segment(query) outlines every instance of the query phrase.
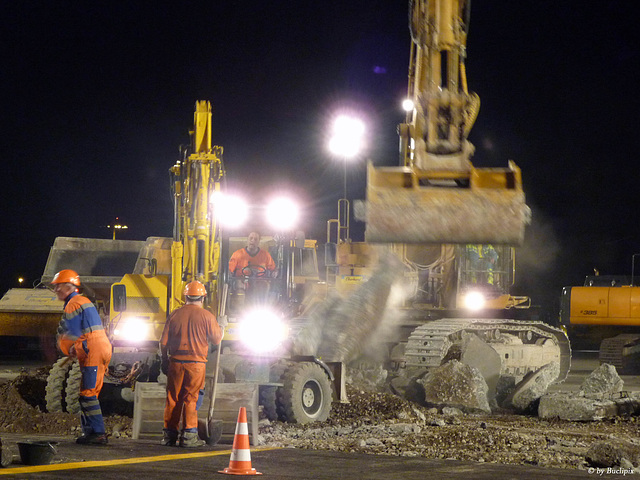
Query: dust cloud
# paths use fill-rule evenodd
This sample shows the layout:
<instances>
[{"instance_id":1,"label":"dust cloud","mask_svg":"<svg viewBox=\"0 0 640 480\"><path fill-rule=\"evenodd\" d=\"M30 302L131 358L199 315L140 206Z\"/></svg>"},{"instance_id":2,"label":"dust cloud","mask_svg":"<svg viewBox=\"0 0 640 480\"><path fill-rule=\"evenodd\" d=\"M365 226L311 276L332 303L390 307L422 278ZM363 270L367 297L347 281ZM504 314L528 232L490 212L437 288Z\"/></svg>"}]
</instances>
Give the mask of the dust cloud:
<instances>
[{"instance_id":1,"label":"dust cloud","mask_svg":"<svg viewBox=\"0 0 640 480\"><path fill-rule=\"evenodd\" d=\"M377 338L382 343L398 319L398 312L393 308L399 291L397 287L404 271L402 263L393 255L387 252L381 253L379 264L372 275L350 295L342 297L333 290L325 301L317 305L315 309L309 313L308 322L294 340L293 351L295 355L313 355L328 361L336 361L349 362L374 345Z\"/></svg>"}]
</instances>

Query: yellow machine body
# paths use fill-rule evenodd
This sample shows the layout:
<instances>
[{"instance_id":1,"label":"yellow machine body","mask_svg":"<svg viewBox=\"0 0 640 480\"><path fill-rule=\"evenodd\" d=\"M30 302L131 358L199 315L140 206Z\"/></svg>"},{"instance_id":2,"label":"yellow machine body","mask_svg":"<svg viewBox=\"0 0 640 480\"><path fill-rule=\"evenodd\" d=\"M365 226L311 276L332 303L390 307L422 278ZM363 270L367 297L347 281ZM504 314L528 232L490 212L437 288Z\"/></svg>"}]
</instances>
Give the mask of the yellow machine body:
<instances>
[{"instance_id":1,"label":"yellow machine body","mask_svg":"<svg viewBox=\"0 0 640 480\"><path fill-rule=\"evenodd\" d=\"M515 296L510 294L515 275L515 253L512 247L501 245L425 245L402 244L379 245L361 242L344 242L336 245L336 262L327 268L327 282L340 293L346 296L353 292L373 275L378 267L382 251L391 251L403 264L403 286L408 294L405 294L404 307L435 311L469 310L464 299L471 292L480 292L483 297L483 305L480 311L468 312L479 316L496 315L496 311L507 311L513 309L528 309L531 305L531 299L526 296ZM480 252L490 248L496 257L493 262L483 259L481 253L475 262L471 262L469 252L476 251L470 247L477 247Z\"/></svg>"},{"instance_id":2,"label":"yellow machine body","mask_svg":"<svg viewBox=\"0 0 640 480\"><path fill-rule=\"evenodd\" d=\"M110 301L111 318L108 327L108 333L115 346L124 343L139 343L151 342L156 346L161 337L167 317L169 279L167 275L156 275L126 274L120 282L113 285ZM126 309L122 311L116 303L118 298L117 291L119 287L126 287ZM135 335L134 342L130 342L132 335Z\"/></svg>"},{"instance_id":3,"label":"yellow machine body","mask_svg":"<svg viewBox=\"0 0 640 480\"><path fill-rule=\"evenodd\" d=\"M570 297L568 325L606 325L629 326L640 326L640 287L633 287L626 285L617 287L591 287L587 286L581 287L570 287Z\"/></svg>"},{"instance_id":4,"label":"yellow machine body","mask_svg":"<svg viewBox=\"0 0 640 480\"><path fill-rule=\"evenodd\" d=\"M275 261L284 265L282 284L278 283L278 288L284 284L287 293L281 292L290 305L298 305L297 311L288 313L294 316L303 315L306 310L316 303L323 301L327 295L326 283L320 281L317 254L317 239L305 239L297 244L292 239L289 243L289 250L281 253L290 257L279 262L279 245L273 237L263 236L259 247L267 250ZM225 311L228 317L229 324L225 335L225 342L238 341L238 323L242 321L242 317L252 304L249 293L251 289L261 283L264 288L266 298L279 280L264 277L262 278L238 279L236 284L230 282L231 287L226 298L226 306ZM229 258L234 251L247 245L247 237L230 237L225 258ZM240 285L246 282L246 286Z\"/></svg>"},{"instance_id":5,"label":"yellow machine body","mask_svg":"<svg viewBox=\"0 0 640 480\"><path fill-rule=\"evenodd\" d=\"M184 303L183 292L187 283L195 279L204 284L207 290L206 308L217 314L219 305L220 249L221 236L214 205L211 201L213 195L219 191L224 172L221 147L211 145L211 104L206 101L198 101L195 106L194 129L190 132L192 143L189 149L183 149L181 158L170 170L174 203L174 230L172 238L160 237L150 237L143 245L132 273L124 275L120 281L112 284L110 299L110 316L107 328L115 345L134 346L147 342L155 343L155 349L169 314Z\"/></svg>"},{"instance_id":6,"label":"yellow machine body","mask_svg":"<svg viewBox=\"0 0 640 480\"><path fill-rule=\"evenodd\" d=\"M620 275L595 275L586 277L584 286L563 287L560 304L560 322L574 343L580 344L583 349L598 349L600 362L615 366L619 374L640 374L640 288L631 281L634 277L633 272L631 277Z\"/></svg>"}]
</instances>

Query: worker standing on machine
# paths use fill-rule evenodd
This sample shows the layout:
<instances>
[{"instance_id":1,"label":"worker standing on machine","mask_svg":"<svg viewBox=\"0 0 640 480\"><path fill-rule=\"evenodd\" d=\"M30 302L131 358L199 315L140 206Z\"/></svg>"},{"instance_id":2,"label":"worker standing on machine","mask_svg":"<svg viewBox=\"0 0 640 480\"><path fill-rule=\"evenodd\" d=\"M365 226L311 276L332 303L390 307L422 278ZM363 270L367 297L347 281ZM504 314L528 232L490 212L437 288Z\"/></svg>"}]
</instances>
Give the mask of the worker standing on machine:
<instances>
[{"instance_id":1,"label":"worker standing on machine","mask_svg":"<svg viewBox=\"0 0 640 480\"><path fill-rule=\"evenodd\" d=\"M179 439L179 446L188 448L201 446L206 443L198 438L198 427L197 404L200 390L204 388L207 357L210 343L217 345L222 341L222 332L214 314L203 308L204 300L207 292L205 286L200 281L192 281L186 285L184 292L186 304L174 311L166 322L160 343L162 362L162 371L167 377L166 401L164 413L164 424L162 445L175 446ZM182 419L182 431L179 437L179 426Z\"/></svg>"},{"instance_id":2,"label":"worker standing on machine","mask_svg":"<svg viewBox=\"0 0 640 480\"><path fill-rule=\"evenodd\" d=\"M237 277L248 276L253 272L253 276L266 276L268 271L271 277L277 277L276 265L268 251L259 247L261 237L259 232L253 231L248 234L248 245L234 252L229 261L229 269L232 275Z\"/></svg>"},{"instance_id":3,"label":"worker standing on machine","mask_svg":"<svg viewBox=\"0 0 640 480\"><path fill-rule=\"evenodd\" d=\"M79 275L74 270L66 269L58 272L54 277L51 283L58 299L65 302L58 343L60 350L66 355L72 358L77 357L81 373L81 387L79 399L81 414L82 435L76 439L76 443L104 445L108 443L101 407L98 398L103 385L104 375L108 368L112 353L112 346L103 327L101 319L92 301L77 292L81 284Z\"/></svg>"}]
</instances>

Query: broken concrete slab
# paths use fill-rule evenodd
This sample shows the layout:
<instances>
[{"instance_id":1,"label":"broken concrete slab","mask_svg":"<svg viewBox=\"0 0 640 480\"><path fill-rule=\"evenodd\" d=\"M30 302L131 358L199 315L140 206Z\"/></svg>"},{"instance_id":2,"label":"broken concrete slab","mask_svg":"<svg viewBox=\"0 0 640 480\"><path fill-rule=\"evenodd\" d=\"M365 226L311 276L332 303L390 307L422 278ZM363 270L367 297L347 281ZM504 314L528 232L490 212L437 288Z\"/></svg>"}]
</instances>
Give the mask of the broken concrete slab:
<instances>
[{"instance_id":1,"label":"broken concrete slab","mask_svg":"<svg viewBox=\"0 0 640 480\"><path fill-rule=\"evenodd\" d=\"M472 366L464 364L455 359L443 365L432 370L423 378L416 381L424 387L425 395L424 400L426 405L440 407L446 406L459 408L467 413L490 413L491 411L488 400L488 387L484 378L478 369Z\"/></svg>"},{"instance_id":2,"label":"broken concrete slab","mask_svg":"<svg viewBox=\"0 0 640 480\"><path fill-rule=\"evenodd\" d=\"M622 392L617 396L611 395L607 397L593 398L586 397L579 393L558 392L541 396L537 414L541 418L557 418L572 421L596 421L608 418L638 414L640 410L640 393L629 394Z\"/></svg>"},{"instance_id":3,"label":"broken concrete slab","mask_svg":"<svg viewBox=\"0 0 640 480\"><path fill-rule=\"evenodd\" d=\"M596 369L585 379L580 387L580 391L587 397L600 396L620 392L623 390L624 382L617 373L615 366L606 363L601 365Z\"/></svg>"},{"instance_id":4,"label":"broken concrete slab","mask_svg":"<svg viewBox=\"0 0 640 480\"><path fill-rule=\"evenodd\" d=\"M560 371L560 367L558 362L552 362L545 365L536 371L529 374L518 384L513 392L506 400L504 406L508 408L513 408L520 412L528 412L532 410L536 401L546 393L550 385L558 378Z\"/></svg>"},{"instance_id":5,"label":"broken concrete slab","mask_svg":"<svg viewBox=\"0 0 640 480\"><path fill-rule=\"evenodd\" d=\"M467 337L462 345L462 352L460 360L464 364L472 366L479 370L487 384L488 390L488 399L491 404L495 399L497 386L500 376L502 365L500 355L488 344L474 334Z\"/></svg>"}]
</instances>

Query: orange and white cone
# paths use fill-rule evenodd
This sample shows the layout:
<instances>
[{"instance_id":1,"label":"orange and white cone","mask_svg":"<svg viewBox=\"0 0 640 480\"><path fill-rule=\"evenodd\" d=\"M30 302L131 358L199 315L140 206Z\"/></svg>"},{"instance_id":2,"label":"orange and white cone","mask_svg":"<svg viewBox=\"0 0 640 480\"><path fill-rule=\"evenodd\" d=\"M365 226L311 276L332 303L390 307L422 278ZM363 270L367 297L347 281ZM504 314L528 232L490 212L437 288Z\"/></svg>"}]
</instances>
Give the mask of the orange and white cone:
<instances>
[{"instance_id":1,"label":"orange and white cone","mask_svg":"<svg viewBox=\"0 0 640 480\"><path fill-rule=\"evenodd\" d=\"M240 475L263 475L252 467L250 455L250 445L247 420L245 407L240 407L238 419L230 458L229 467L217 473Z\"/></svg>"}]
</instances>

